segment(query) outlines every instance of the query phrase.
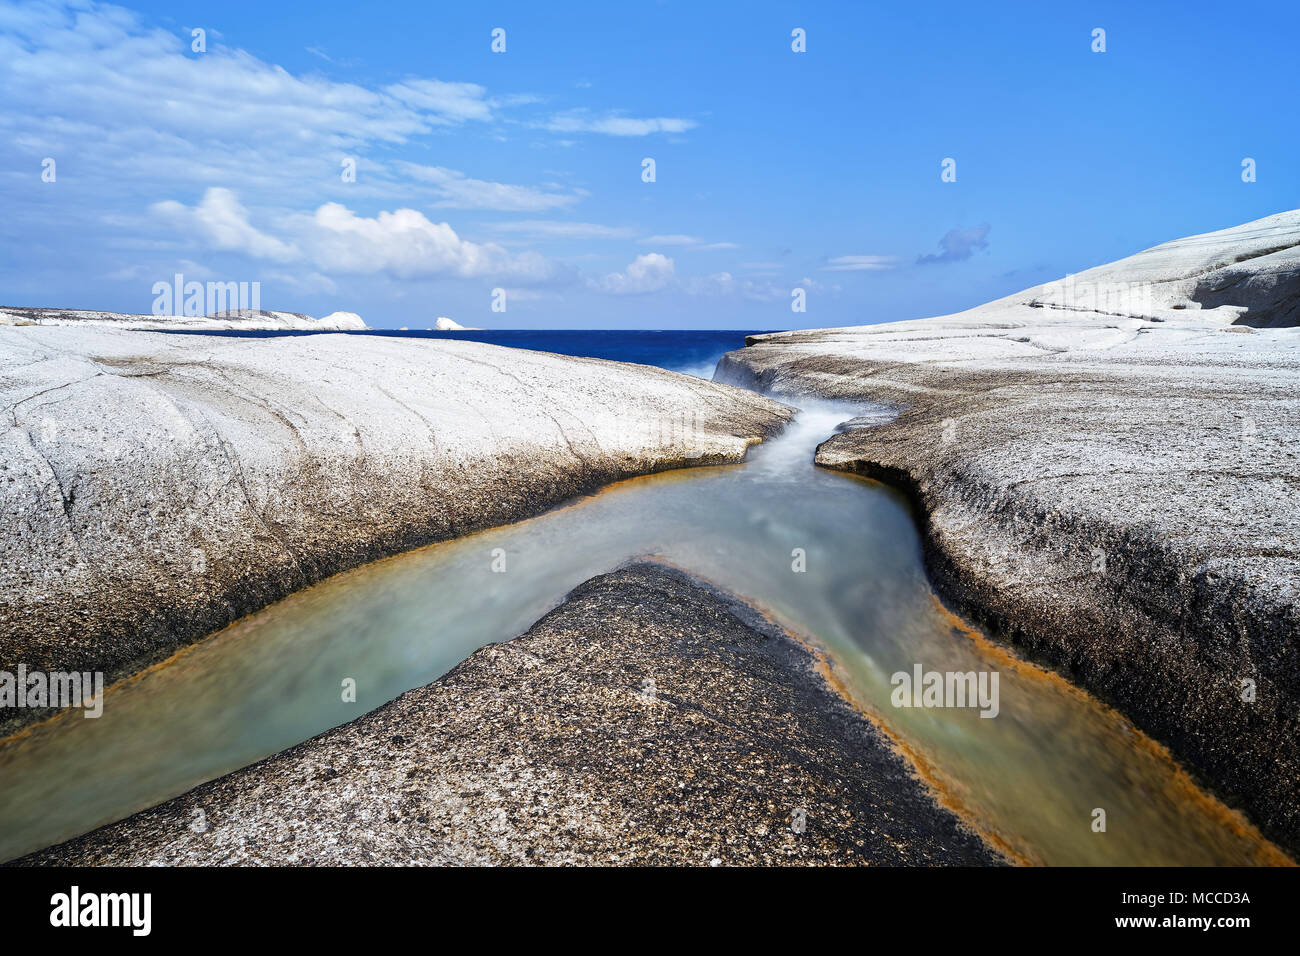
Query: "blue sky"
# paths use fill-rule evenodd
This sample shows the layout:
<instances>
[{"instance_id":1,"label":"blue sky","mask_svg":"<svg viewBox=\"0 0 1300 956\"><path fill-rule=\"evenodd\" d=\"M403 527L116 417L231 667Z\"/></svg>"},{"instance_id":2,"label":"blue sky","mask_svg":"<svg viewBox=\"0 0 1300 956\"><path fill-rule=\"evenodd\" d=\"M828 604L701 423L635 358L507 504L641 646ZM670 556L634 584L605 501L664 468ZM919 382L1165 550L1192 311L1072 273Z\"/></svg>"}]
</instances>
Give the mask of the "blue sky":
<instances>
[{"instance_id":1,"label":"blue sky","mask_svg":"<svg viewBox=\"0 0 1300 956\"><path fill-rule=\"evenodd\" d=\"M150 312L153 283L181 272L193 280L261 281L263 307L318 314L354 310L375 327L428 327L437 315L492 328L789 328L870 323L954 311L1187 234L1208 231L1300 206L1295 52L1300 43L1300 4L1279 1L1232 8L1210 3L895 4L837 3L414 3L321 5L276 3L0 3L0 303ZM807 312L790 311L792 288L806 288ZM1257 182L1241 182L1244 157L1257 161ZM506 312L491 312L492 289L506 289ZM956 159L956 182L941 182L941 161ZM806 30L807 52L791 51L793 28ZM491 51L491 30L505 29L506 53ZM206 53L192 52L192 29L206 30ZM1091 51L1096 27L1106 30L1106 53ZM642 182L644 158L655 159L656 182ZM55 182L42 181L43 159L55 159ZM344 160L356 160L356 182L341 178Z\"/></svg>"}]
</instances>

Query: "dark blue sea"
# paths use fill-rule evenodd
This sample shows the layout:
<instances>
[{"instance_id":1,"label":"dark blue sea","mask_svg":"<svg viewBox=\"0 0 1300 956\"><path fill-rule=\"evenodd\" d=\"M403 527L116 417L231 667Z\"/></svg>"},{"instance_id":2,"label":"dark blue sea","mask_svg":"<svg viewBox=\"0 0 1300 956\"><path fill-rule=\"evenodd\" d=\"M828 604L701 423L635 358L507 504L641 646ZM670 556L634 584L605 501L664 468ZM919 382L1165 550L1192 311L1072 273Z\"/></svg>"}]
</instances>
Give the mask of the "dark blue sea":
<instances>
[{"instance_id":1,"label":"dark blue sea","mask_svg":"<svg viewBox=\"0 0 1300 956\"><path fill-rule=\"evenodd\" d=\"M470 330L447 332L420 330L374 330L340 334L418 338L444 338L488 343L503 346L650 365L710 379L722 353L744 347L746 334L755 334L741 330ZM239 337L261 337L326 334L307 331L233 331L197 332L188 330L180 334L197 334Z\"/></svg>"}]
</instances>

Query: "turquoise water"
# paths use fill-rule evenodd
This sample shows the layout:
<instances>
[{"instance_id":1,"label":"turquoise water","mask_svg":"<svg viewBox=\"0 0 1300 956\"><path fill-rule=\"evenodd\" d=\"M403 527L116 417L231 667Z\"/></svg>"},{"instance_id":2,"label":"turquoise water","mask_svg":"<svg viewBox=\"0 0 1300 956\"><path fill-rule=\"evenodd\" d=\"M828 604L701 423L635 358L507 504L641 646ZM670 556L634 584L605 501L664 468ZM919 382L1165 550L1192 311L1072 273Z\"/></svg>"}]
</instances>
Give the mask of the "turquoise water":
<instances>
[{"instance_id":1,"label":"turquoise water","mask_svg":"<svg viewBox=\"0 0 1300 956\"><path fill-rule=\"evenodd\" d=\"M533 519L395 557L338 576L274 605L106 692L102 719L62 716L0 746L0 859L13 857L127 815L347 721L445 672L481 645L519 635L583 580L646 554L690 570L764 609L778 621L829 651L849 694L916 757L947 802L1017 855L1034 862L1096 864L1252 863L1271 858L1269 847L1221 806L1195 789L1170 760L1112 710L980 637L943 609L928 584L914 523L905 501L884 486L811 466L815 446L860 408L810 407L778 438L754 450L743 465L688 470L631 480ZM897 708L891 703L891 676L921 665L926 671L999 673L999 715L987 720L974 708ZM1091 829L1096 808L1107 810L1106 833ZM356 681L356 703L342 701L343 681Z\"/></svg>"}]
</instances>

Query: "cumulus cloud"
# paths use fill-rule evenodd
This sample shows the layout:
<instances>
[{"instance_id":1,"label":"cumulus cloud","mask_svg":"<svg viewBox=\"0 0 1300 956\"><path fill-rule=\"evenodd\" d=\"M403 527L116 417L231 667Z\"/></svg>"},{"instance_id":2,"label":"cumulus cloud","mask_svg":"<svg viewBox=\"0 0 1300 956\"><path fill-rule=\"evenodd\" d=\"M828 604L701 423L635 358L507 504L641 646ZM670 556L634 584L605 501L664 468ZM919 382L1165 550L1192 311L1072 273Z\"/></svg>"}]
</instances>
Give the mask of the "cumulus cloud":
<instances>
[{"instance_id":1,"label":"cumulus cloud","mask_svg":"<svg viewBox=\"0 0 1300 956\"><path fill-rule=\"evenodd\" d=\"M248 212L238 201L234 193L227 189L214 187L208 190L196 207L187 207L173 199L152 205L153 212L172 224L181 232L191 232L203 238L209 247L217 250L242 252L255 258L286 262L300 258L300 252L296 247L261 231L250 223Z\"/></svg>"},{"instance_id":2,"label":"cumulus cloud","mask_svg":"<svg viewBox=\"0 0 1300 956\"><path fill-rule=\"evenodd\" d=\"M967 229L953 228L938 241L943 252L919 256L917 260L918 264L933 264L954 262L967 260L978 250L987 249L990 225L986 223Z\"/></svg>"},{"instance_id":3,"label":"cumulus cloud","mask_svg":"<svg viewBox=\"0 0 1300 956\"><path fill-rule=\"evenodd\" d=\"M385 271L401 277L444 275L509 277L528 280L543 280L551 275L552 269L545 259L536 253L512 255L498 245L474 243L460 238L447 222L434 223L414 209L399 209L370 218L359 216L339 203L327 203L318 208L302 231L313 261L322 268L339 272L367 273Z\"/></svg>"},{"instance_id":4,"label":"cumulus cloud","mask_svg":"<svg viewBox=\"0 0 1300 956\"><path fill-rule=\"evenodd\" d=\"M611 273L598 280L592 280L592 286L600 291L615 295L642 294L659 291L669 286L675 278L675 265L674 260L659 253L648 253L637 257L624 271Z\"/></svg>"},{"instance_id":5,"label":"cumulus cloud","mask_svg":"<svg viewBox=\"0 0 1300 956\"><path fill-rule=\"evenodd\" d=\"M403 278L440 276L509 278L519 281L545 281L557 272L553 264L537 253L512 254L496 243L479 244L461 238L447 222L434 223L417 210L407 208L380 212L374 217L360 216L340 203L324 203L311 214L293 213L279 218L280 237L252 224L248 212L228 189L213 188L193 208L174 201L155 204L153 211L182 230L200 238L212 249L240 252L253 258L282 262L300 262L326 272L360 274L387 273Z\"/></svg>"},{"instance_id":6,"label":"cumulus cloud","mask_svg":"<svg viewBox=\"0 0 1300 956\"><path fill-rule=\"evenodd\" d=\"M572 273L538 254L465 239L433 212L442 208L501 211L540 216L573 206L588 194L567 184L493 182L447 166L408 162L429 139L472 125L491 127L491 135L504 136L512 123L552 130L626 137L679 133L696 127L691 119L589 112L511 114L539 97L490 90L478 84L424 76L403 76L386 83L342 82L314 72L295 73L227 44L209 27L205 54L191 53L189 28L155 21L120 7L83 0L0 1L0 171L0 201L15 235L35 234L51 222L80 241L68 250L68 271L93 263L94 275L151 274L201 250L237 253L271 265L306 288L329 288L325 271L496 277L523 283ZM638 261L606 279L610 288L634 289L672 283L671 259ZM42 191L39 203L13 201L31 178L26 171L43 155L57 158L60 189ZM558 239L568 227L572 238L637 238L643 231L581 225L549 229ZM311 50L321 68L344 62L317 46ZM358 179L343 185L339 164L354 159ZM515 233L544 236L546 226ZM175 227L159 236L159 221Z\"/></svg>"}]
</instances>

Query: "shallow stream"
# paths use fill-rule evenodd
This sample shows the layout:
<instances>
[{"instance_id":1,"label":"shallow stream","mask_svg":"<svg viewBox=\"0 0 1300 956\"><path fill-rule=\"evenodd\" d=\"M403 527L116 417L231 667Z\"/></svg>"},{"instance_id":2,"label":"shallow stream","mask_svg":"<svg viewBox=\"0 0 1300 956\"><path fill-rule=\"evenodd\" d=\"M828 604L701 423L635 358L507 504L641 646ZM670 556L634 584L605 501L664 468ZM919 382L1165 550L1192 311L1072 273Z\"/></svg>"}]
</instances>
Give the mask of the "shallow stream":
<instances>
[{"instance_id":1,"label":"shallow stream","mask_svg":"<svg viewBox=\"0 0 1300 956\"><path fill-rule=\"evenodd\" d=\"M275 604L107 691L100 720L69 712L0 743L0 859L12 858L145 808L359 716L413 687L432 681L482 645L519 635L581 582L637 556L656 555L747 600L828 653L848 694L912 756L946 802L1023 860L1057 864L1216 864L1266 862L1277 852L1241 819L1195 787L1166 754L1119 715L1050 673L1021 661L944 610L927 581L914 520L904 499L883 485L813 467L814 447L860 408L807 407L781 436L751 451L748 462L633 479L532 519L422 549L341 574ZM894 707L892 674L923 671L998 673L997 716L983 719L977 707ZM356 681L357 700L345 703L340 688L346 678ZM1094 831L1096 809L1106 810L1106 830Z\"/></svg>"}]
</instances>

